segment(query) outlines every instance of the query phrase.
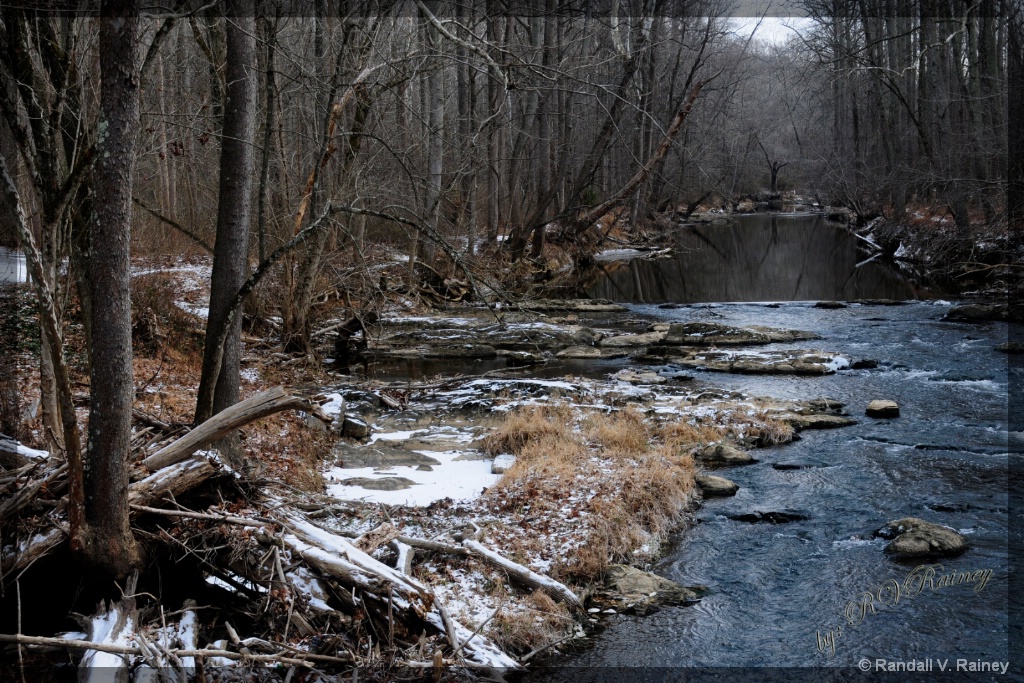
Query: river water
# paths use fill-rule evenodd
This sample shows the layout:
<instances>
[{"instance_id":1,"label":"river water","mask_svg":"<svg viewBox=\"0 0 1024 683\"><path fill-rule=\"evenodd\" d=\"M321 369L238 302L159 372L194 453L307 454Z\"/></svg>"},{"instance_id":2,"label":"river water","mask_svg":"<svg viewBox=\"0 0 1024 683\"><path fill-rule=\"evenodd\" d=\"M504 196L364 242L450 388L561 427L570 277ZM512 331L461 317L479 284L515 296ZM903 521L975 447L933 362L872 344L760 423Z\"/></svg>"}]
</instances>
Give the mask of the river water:
<instances>
[{"instance_id":1,"label":"river water","mask_svg":"<svg viewBox=\"0 0 1024 683\"><path fill-rule=\"evenodd\" d=\"M1021 416L1008 414L1008 394L1023 378L1019 360L994 348L1021 331L1004 323L958 324L939 321L952 303L925 299L894 306L863 303L829 311L795 299L910 298L923 295L878 261L859 268L853 239L815 219L757 216L732 227L705 226L683 236L694 247L673 260L624 263L590 293L630 303L632 315L662 320L705 320L740 326L753 324L813 331L824 339L797 344L879 361L876 369L848 370L824 377L778 377L695 372L697 379L750 394L792 398L832 397L843 402L860 423L843 429L803 433L798 442L758 451L759 464L720 472L741 486L736 497L708 500L654 571L681 583L707 585L711 593L694 607L667 607L648 617L614 616L577 653L552 659L531 680L841 680L865 677L856 667L864 658L875 672L879 661L931 660L933 671L956 669L956 660L1011 661L1008 675L985 674L971 680L1009 680L1024 673L1020 652L1008 644L1009 544L1008 464L1019 467L1022 444ZM970 549L958 558L944 559L926 588L893 604L887 585L914 586L913 571L924 562L897 563L883 555L885 541L871 537L874 529L901 517L919 517L958 529L968 537ZM785 524L751 524L729 519L732 513L797 509L809 519ZM864 406L874 398L894 399L902 406L899 419L881 420L864 417ZM939 576L950 571L991 572L986 584L939 586ZM667 308L644 302L731 296L740 301ZM1014 525L1014 548L1023 546Z\"/></svg>"}]
</instances>

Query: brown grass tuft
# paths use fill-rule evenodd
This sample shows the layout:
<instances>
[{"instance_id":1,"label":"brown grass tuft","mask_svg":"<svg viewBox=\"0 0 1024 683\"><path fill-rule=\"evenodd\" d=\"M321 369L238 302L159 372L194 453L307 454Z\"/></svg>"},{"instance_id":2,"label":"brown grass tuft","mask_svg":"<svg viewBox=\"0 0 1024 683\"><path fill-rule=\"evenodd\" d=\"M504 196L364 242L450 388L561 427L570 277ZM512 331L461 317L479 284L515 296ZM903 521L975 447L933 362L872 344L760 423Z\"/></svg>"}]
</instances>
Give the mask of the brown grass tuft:
<instances>
[{"instance_id":1,"label":"brown grass tuft","mask_svg":"<svg viewBox=\"0 0 1024 683\"><path fill-rule=\"evenodd\" d=\"M548 406L538 406L517 410L508 415L504 422L484 439L482 445L484 452L492 456L504 453L509 453L519 456L525 447L530 444L536 444L543 440L568 440L572 438L572 425L573 412L572 408L563 404Z\"/></svg>"},{"instance_id":2,"label":"brown grass tuft","mask_svg":"<svg viewBox=\"0 0 1024 683\"><path fill-rule=\"evenodd\" d=\"M680 420L666 424L660 428L658 435L663 443L681 449L692 449L712 443L723 438L723 430L717 426L700 423L696 424Z\"/></svg>"},{"instance_id":3,"label":"brown grass tuft","mask_svg":"<svg viewBox=\"0 0 1024 683\"><path fill-rule=\"evenodd\" d=\"M642 413L632 405L625 409L608 414L594 413L583 420L583 431L590 440L599 446L616 454L639 454L649 447L650 435Z\"/></svg>"},{"instance_id":4,"label":"brown grass tuft","mask_svg":"<svg viewBox=\"0 0 1024 683\"><path fill-rule=\"evenodd\" d=\"M754 420L747 430L747 435L759 445L775 445L792 441L795 433L794 427L787 422L769 416L762 411L756 415Z\"/></svg>"}]
</instances>

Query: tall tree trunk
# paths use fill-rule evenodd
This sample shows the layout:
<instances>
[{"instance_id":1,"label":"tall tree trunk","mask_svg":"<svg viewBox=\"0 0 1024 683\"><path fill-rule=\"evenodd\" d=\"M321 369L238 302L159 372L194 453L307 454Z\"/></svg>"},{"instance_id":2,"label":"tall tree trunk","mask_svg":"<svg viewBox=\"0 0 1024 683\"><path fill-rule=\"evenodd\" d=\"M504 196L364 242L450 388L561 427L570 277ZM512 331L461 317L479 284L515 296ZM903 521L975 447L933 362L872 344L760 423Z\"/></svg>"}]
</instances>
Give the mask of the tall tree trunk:
<instances>
[{"instance_id":1,"label":"tall tree trunk","mask_svg":"<svg viewBox=\"0 0 1024 683\"><path fill-rule=\"evenodd\" d=\"M260 181L258 201L257 229L258 237L258 261L262 262L266 257L267 202L269 191L273 138L273 133L277 124L276 109L276 92L275 61L277 25L264 17L262 21L264 28L264 34L266 42L265 89L265 110Z\"/></svg>"},{"instance_id":2,"label":"tall tree trunk","mask_svg":"<svg viewBox=\"0 0 1024 683\"><path fill-rule=\"evenodd\" d=\"M131 270L130 251L132 182L137 132L140 120L140 65L138 61L138 7L135 3L104 2L100 30L101 106L98 137L98 158L94 175L97 198L90 243L90 275L93 289L91 317L94 323L88 439L84 467L84 532L78 552L106 578L121 580L141 561L130 527L127 495L132 403L134 399L131 326Z\"/></svg>"},{"instance_id":3,"label":"tall tree trunk","mask_svg":"<svg viewBox=\"0 0 1024 683\"><path fill-rule=\"evenodd\" d=\"M255 134L255 113L257 98L255 18L251 1L235 0L228 5L226 86L227 91L220 162L220 182L217 226L209 311L206 332L208 342L218 337L233 299L248 277L248 243L250 230L252 189L255 166L253 147ZM196 425L238 402L240 387L240 351L241 315L231 325L219 365L219 372L214 376L216 348L209 342L204 349L203 369L195 418ZM237 436L220 445L230 463L241 466L241 454ZM211 382L216 387L210 403L208 386Z\"/></svg>"}]
</instances>

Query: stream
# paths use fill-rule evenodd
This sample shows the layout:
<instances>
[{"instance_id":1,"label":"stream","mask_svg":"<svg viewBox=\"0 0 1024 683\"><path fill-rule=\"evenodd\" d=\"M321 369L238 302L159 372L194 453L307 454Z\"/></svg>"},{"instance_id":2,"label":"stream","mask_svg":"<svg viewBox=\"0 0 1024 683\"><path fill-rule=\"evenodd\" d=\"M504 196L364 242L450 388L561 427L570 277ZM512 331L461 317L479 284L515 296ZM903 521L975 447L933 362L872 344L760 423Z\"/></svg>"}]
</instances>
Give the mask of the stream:
<instances>
[{"instance_id":1,"label":"stream","mask_svg":"<svg viewBox=\"0 0 1024 683\"><path fill-rule=\"evenodd\" d=\"M879 261L859 267L853 237L812 217L752 216L732 226L701 226L684 232L682 253L672 259L617 263L589 294L628 303L632 316L665 321L694 320L808 330L823 336L814 346L878 362L878 368L844 371L821 377L742 375L694 371L695 379L750 394L789 398L831 397L842 401L859 424L841 429L803 432L801 441L757 451L758 464L719 472L741 485L736 497L707 500L654 570L684 585L705 584L711 591L696 607L667 607L648 617L612 615L576 653L550 658L529 680L770 680L863 678L857 664L876 672L878 660L930 660L934 671L956 669L956 659L1010 662L1009 676L987 673L971 680L1012 680L1024 664L1008 647L1008 458L1019 459L1022 448L1020 414L1010 423L1007 404L1011 385L1020 386L1020 360L994 349L1009 335L1007 323L959 324L939 321L952 303L940 300L906 300L925 296ZM916 516L960 530L971 548L959 557L939 560L938 572L992 570L986 585L937 586L886 604L878 601L879 590L893 579L902 585L921 562L897 563L882 554L886 542L871 535L889 520ZM731 513L798 509L809 519L785 524L749 524L728 518ZM876 397L897 400L901 417L886 420L864 417L864 406ZM856 303L833 310L815 308L813 299L899 298L904 304ZM665 301L704 303L673 307L654 305Z\"/></svg>"}]
</instances>

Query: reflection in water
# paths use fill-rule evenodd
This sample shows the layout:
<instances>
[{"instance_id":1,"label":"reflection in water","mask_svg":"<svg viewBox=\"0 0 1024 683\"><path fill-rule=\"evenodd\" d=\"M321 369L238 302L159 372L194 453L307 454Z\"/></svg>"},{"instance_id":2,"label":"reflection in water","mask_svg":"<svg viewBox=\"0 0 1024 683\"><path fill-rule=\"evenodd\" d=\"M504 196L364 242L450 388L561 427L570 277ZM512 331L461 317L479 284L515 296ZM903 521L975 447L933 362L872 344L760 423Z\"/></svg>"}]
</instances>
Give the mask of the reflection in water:
<instances>
[{"instance_id":1,"label":"reflection in water","mask_svg":"<svg viewBox=\"0 0 1024 683\"><path fill-rule=\"evenodd\" d=\"M604 265L607 275L588 291L589 296L623 302L648 303L674 302L683 303L735 301L844 300L864 298L917 299L917 292L885 263L877 260L858 265L857 240L851 233L827 223L822 216L784 216L760 214L740 217L735 222L723 225L686 226L679 229L674 258L623 262Z\"/></svg>"},{"instance_id":2,"label":"reflection in water","mask_svg":"<svg viewBox=\"0 0 1024 683\"><path fill-rule=\"evenodd\" d=\"M0 284L23 282L27 281L27 274L24 256L17 252L4 248L0 248Z\"/></svg>"}]
</instances>

